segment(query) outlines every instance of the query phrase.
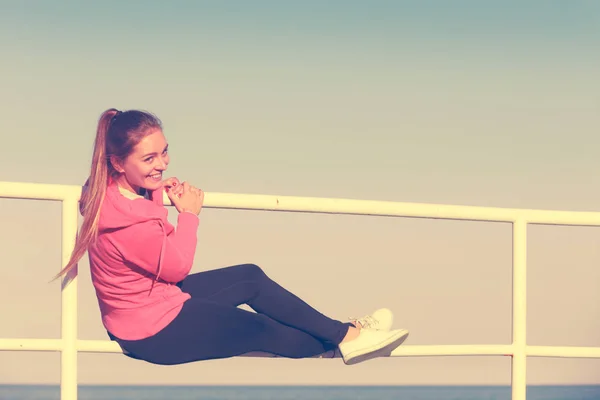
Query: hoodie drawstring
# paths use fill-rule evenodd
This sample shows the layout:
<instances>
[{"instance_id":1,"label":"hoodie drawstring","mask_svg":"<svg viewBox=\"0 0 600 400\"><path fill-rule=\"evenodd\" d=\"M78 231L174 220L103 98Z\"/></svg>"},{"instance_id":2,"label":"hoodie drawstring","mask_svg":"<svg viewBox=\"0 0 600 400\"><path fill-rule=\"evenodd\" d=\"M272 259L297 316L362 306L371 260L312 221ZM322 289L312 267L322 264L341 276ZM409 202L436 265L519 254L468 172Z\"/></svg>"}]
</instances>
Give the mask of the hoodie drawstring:
<instances>
[{"instance_id":1,"label":"hoodie drawstring","mask_svg":"<svg viewBox=\"0 0 600 400\"><path fill-rule=\"evenodd\" d=\"M157 273L155 278L152 283L151 289L149 290L151 294L155 283L158 279L161 271L165 248L166 246L167 236L166 232L165 227L162 220L159 219L159 223L162 229L163 233L163 237L162 246L161 245L159 260Z\"/></svg>"}]
</instances>

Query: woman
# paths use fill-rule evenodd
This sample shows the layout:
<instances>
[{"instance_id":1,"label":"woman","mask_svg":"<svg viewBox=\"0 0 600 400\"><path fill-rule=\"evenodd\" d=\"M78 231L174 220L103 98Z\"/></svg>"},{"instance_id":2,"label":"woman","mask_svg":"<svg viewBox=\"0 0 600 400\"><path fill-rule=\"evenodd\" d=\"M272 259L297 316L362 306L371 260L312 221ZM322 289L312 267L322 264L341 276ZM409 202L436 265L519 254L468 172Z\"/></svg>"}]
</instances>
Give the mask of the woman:
<instances>
[{"instance_id":1,"label":"woman","mask_svg":"<svg viewBox=\"0 0 600 400\"><path fill-rule=\"evenodd\" d=\"M200 189L173 178L162 180L169 163L168 147L160 120L150 113L134 110L123 112L110 108L102 114L98 124L90 176L83 190L80 205L84 220L70 261L57 276L61 276L74 267L87 250L89 255L92 281L95 288L104 325L111 339L117 341L128 356L158 364L180 364L194 361L231 357L257 351L290 358L312 357L338 348L346 364L352 364L389 353L404 341L408 334L407 330L391 330L392 316L389 310L381 309L369 316L347 323L328 318L273 281L256 265L246 264L188 275L193 263L197 240L197 231L204 195ZM163 206L163 190L178 211L177 229L167 221L168 210ZM247 303L255 312L246 311L236 306Z\"/></svg>"}]
</instances>

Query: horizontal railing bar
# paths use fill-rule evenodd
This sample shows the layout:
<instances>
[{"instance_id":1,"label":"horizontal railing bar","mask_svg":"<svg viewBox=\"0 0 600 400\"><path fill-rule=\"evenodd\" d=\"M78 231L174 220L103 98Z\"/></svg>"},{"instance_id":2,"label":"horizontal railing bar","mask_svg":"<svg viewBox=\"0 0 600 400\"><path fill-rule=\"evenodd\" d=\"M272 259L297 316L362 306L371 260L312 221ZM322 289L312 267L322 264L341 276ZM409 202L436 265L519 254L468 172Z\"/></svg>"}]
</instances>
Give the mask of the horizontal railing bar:
<instances>
[{"instance_id":1,"label":"horizontal railing bar","mask_svg":"<svg viewBox=\"0 0 600 400\"><path fill-rule=\"evenodd\" d=\"M21 339L7 338L0 338L0 351L12 351L16 350L31 351L62 351L62 339L37 339L25 338Z\"/></svg>"},{"instance_id":2,"label":"horizontal railing bar","mask_svg":"<svg viewBox=\"0 0 600 400\"><path fill-rule=\"evenodd\" d=\"M363 200L266 195L218 193L206 193L204 207L220 209L254 210L317 213L426 218L502 222L513 222L519 219L531 224L569 225L580 226L600 226L600 212L583 212L525 209L429 204ZM19 198L60 200L78 198L82 187L74 185L61 185L30 183L0 182L0 198ZM164 199L165 205L171 205L165 193Z\"/></svg>"},{"instance_id":3,"label":"horizontal railing bar","mask_svg":"<svg viewBox=\"0 0 600 400\"><path fill-rule=\"evenodd\" d=\"M43 184L39 183L5 182L0 182L0 198L30 199L45 200L54 200L79 199L83 187L74 185Z\"/></svg>"},{"instance_id":4,"label":"horizontal railing bar","mask_svg":"<svg viewBox=\"0 0 600 400\"><path fill-rule=\"evenodd\" d=\"M396 349L391 356L412 356L469 355L509 355L513 352L511 345L405 345ZM14 339L0 339L0 350L49 351L54 351L61 350L62 346L60 339ZM77 350L81 352L112 353L124 353L119 345L114 341L102 340L85 340L79 339L77 342ZM258 352L252 354L252 356L261 357L273 357L270 355Z\"/></svg>"},{"instance_id":5,"label":"horizontal railing bar","mask_svg":"<svg viewBox=\"0 0 600 400\"><path fill-rule=\"evenodd\" d=\"M495 355L512 356L512 345L405 345L395 349L391 356L395 357L418 356L491 356ZM577 358L600 358L600 347L552 346L526 346L526 355L533 357L554 357ZM59 351L63 348L61 339L14 339L0 339L0 351L12 351L16 350L29 351ZM77 351L84 352L109 353L123 353L117 342L103 340L77 340ZM272 357L271 355L257 352L247 355L254 357Z\"/></svg>"},{"instance_id":6,"label":"horizontal railing bar","mask_svg":"<svg viewBox=\"0 0 600 400\"><path fill-rule=\"evenodd\" d=\"M484 207L383 201L344 199L338 198L324 198L222 193L205 193L205 206L211 208L245 210L286 211L337 214L369 215L373 216L406 217L501 222L514 222L518 220L523 220L528 223L535 224L588 226L600 226L600 212L584 212ZM165 194L165 204L169 201Z\"/></svg>"},{"instance_id":7,"label":"horizontal railing bar","mask_svg":"<svg viewBox=\"0 0 600 400\"><path fill-rule=\"evenodd\" d=\"M405 217L483 221L510 222L514 221L522 210L496 208L410 203L383 201L346 199L338 198L325 198L303 197L268 195L217 193L205 193L205 207L223 209L272 211L339 214L397 217ZM600 214L598 214L598 223L600 226ZM164 202L169 202L167 197Z\"/></svg>"},{"instance_id":8,"label":"horizontal railing bar","mask_svg":"<svg viewBox=\"0 0 600 400\"><path fill-rule=\"evenodd\" d=\"M587 347L565 346L526 346L526 355L533 357L553 357L576 358L600 358L600 347Z\"/></svg>"},{"instance_id":9,"label":"horizontal railing bar","mask_svg":"<svg viewBox=\"0 0 600 400\"><path fill-rule=\"evenodd\" d=\"M391 356L395 357L414 356L430 356L499 355L512 356L512 345L404 345L394 350ZM600 347L551 346L526 346L527 356L546 357L600 358ZM14 339L0 339L0 350L47 351L59 351L63 348L61 339ZM81 340L77 340L77 350L83 352L114 353L123 353L117 342L105 340ZM272 357L261 353L253 353L252 356L261 357Z\"/></svg>"},{"instance_id":10,"label":"horizontal railing bar","mask_svg":"<svg viewBox=\"0 0 600 400\"><path fill-rule=\"evenodd\" d=\"M394 350L391 355L394 357L419 356L491 356L497 355L506 356L512 355L513 351L512 345L402 345Z\"/></svg>"},{"instance_id":11,"label":"horizontal railing bar","mask_svg":"<svg viewBox=\"0 0 600 400\"><path fill-rule=\"evenodd\" d=\"M398 356L417 355L421 356L432 355L510 355L512 352L511 345L433 345L415 346L406 345L397 348L390 356ZM116 342L104 341L78 340L78 347L79 351L97 352L110 352L118 353L123 352ZM253 353L254 356L263 357L271 357L273 356L260 353Z\"/></svg>"}]
</instances>

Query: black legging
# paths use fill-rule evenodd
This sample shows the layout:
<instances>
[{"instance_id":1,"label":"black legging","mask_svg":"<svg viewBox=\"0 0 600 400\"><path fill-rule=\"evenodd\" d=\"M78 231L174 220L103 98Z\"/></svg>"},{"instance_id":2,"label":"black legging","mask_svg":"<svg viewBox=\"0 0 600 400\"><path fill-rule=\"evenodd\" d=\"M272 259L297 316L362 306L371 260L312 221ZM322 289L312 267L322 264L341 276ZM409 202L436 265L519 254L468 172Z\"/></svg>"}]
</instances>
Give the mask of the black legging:
<instances>
[{"instance_id":1,"label":"black legging","mask_svg":"<svg viewBox=\"0 0 600 400\"><path fill-rule=\"evenodd\" d=\"M132 341L118 339L109 333L111 339L116 340L131 357L157 364L179 364L202 360L231 357L257 351L290 358L312 357L336 348L352 325L328 318L273 281L255 264L245 264L188 275L178 286L193 297L185 302L178 316L167 326L156 334L148 338ZM256 313L237 308L242 304L248 304Z\"/></svg>"}]
</instances>

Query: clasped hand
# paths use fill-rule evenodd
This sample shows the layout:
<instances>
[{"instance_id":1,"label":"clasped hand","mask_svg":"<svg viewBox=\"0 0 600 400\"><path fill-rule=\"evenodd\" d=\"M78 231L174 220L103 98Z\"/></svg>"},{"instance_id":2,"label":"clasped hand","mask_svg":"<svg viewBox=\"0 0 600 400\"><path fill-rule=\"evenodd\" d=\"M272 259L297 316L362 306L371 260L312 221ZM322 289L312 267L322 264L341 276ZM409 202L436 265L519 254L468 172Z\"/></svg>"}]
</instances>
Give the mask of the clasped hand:
<instances>
[{"instance_id":1,"label":"clasped hand","mask_svg":"<svg viewBox=\"0 0 600 400\"><path fill-rule=\"evenodd\" d=\"M186 182L181 183L177 178L173 177L163 181L163 186L169 198L178 211L179 212L190 212L198 215L202 209L204 197L204 193L202 190L195 187Z\"/></svg>"}]
</instances>

